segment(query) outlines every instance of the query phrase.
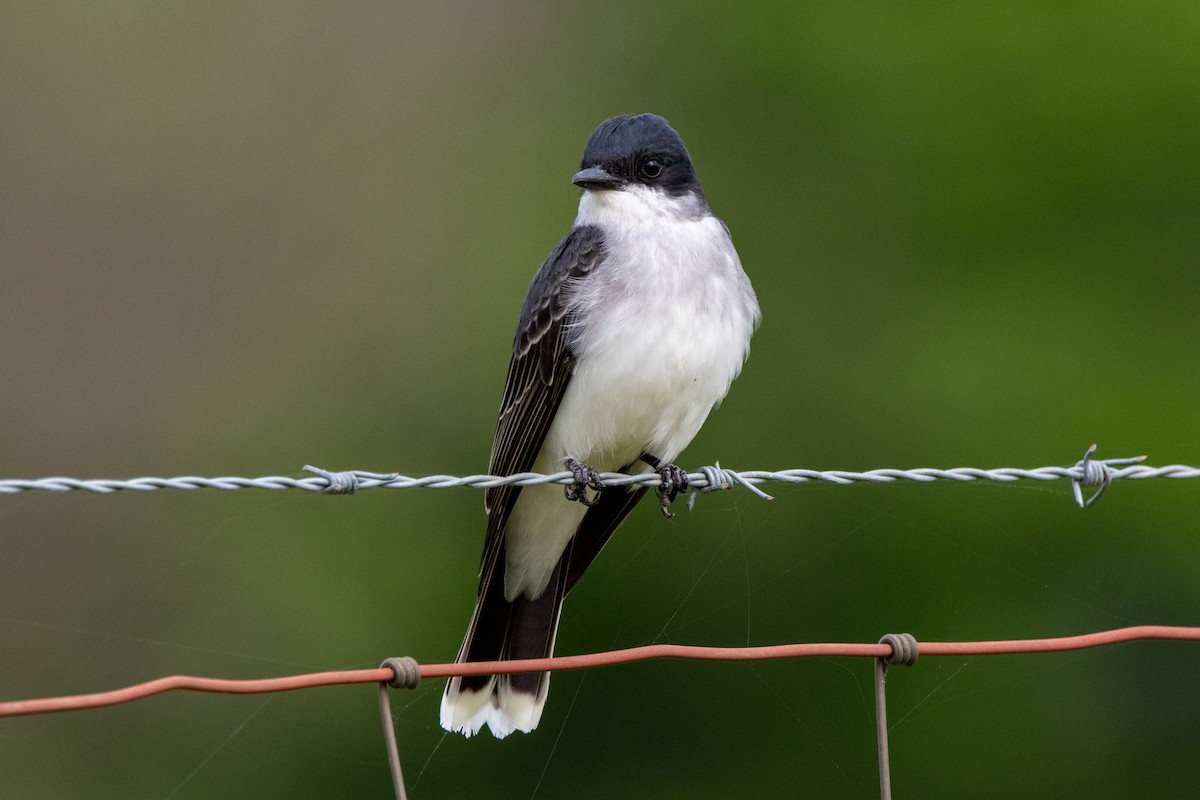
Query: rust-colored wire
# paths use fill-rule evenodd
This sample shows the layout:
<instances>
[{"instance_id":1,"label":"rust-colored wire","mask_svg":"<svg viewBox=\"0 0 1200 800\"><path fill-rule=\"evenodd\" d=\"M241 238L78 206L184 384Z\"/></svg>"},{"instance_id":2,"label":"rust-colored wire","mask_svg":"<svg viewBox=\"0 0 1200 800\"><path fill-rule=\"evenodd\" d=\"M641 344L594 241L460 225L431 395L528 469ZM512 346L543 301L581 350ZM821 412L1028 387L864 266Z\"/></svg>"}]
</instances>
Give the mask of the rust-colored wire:
<instances>
[{"instance_id":1,"label":"rust-colored wire","mask_svg":"<svg viewBox=\"0 0 1200 800\"><path fill-rule=\"evenodd\" d=\"M743 661L820 656L883 657L892 651L888 644L816 643L745 647L711 647L663 644L581 655L511 661L420 665L421 678L592 668L662 658L729 661ZM0 702L0 717L19 716L95 708L124 703L175 690L244 694L279 692L323 686L391 682L396 675L391 668L323 672L275 678L243 680L210 678L183 675L166 677L107 692ZM965 642L919 642L921 656L1038 653L1081 649L1143 639L1200 640L1200 627L1146 625L1059 638Z\"/></svg>"}]
</instances>

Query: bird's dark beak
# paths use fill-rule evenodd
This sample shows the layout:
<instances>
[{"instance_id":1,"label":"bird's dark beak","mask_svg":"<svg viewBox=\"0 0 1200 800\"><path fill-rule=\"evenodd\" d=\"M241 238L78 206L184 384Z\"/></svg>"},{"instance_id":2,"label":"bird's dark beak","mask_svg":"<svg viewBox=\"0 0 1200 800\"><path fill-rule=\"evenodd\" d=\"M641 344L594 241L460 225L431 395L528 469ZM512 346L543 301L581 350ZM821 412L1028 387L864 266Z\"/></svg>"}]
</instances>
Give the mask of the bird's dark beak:
<instances>
[{"instance_id":1,"label":"bird's dark beak","mask_svg":"<svg viewBox=\"0 0 1200 800\"><path fill-rule=\"evenodd\" d=\"M590 167L575 174L572 180L574 184L586 190L613 190L621 188L625 184L624 180L614 176L599 167Z\"/></svg>"}]
</instances>

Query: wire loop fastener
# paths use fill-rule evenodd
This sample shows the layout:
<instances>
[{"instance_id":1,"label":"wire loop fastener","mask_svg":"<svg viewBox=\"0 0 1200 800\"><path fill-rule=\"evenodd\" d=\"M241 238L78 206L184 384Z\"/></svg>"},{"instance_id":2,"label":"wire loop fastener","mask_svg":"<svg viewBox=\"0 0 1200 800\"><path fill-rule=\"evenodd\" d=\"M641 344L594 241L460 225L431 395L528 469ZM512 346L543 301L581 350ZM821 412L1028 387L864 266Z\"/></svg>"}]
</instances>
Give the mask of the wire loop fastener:
<instances>
[{"instance_id":1,"label":"wire loop fastener","mask_svg":"<svg viewBox=\"0 0 1200 800\"><path fill-rule=\"evenodd\" d=\"M394 678L386 684L395 689L415 689L420 681L420 666L414 658L405 656L406 657L391 657L384 660L380 665L380 669L391 669L394 674Z\"/></svg>"},{"instance_id":2,"label":"wire loop fastener","mask_svg":"<svg viewBox=\"0 0 1200 800\"><path fill-rule=\"evenodd\" d=\"M890 633L885 635L879 640L879 644L885 644L891 647L891 654L880 658L888 665L914 666L919 656L919 648L917 640L911 634L905 633L896 634Z\"/></svg>"}]
</instances>

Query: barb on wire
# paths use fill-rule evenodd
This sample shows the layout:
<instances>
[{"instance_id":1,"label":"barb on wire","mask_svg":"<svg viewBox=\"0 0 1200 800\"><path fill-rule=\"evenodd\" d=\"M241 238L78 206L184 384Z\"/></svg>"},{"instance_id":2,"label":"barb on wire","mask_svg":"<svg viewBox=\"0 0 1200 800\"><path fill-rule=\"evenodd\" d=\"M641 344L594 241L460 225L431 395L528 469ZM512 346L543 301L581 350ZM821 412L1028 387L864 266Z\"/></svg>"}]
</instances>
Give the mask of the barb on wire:
<instances>
[{"instance_id":1,"label":"barb on wire","mask_svg":"<svg viewBox=\"0 0 1200 800\"><path fill-rule=\"evenodd\" d=\"M1099 445L1093 443L1075 467L1081 471L1081 476L1072 480L1073 493L1080 508L1088 507L1094 504L1107 489L1117 475L1112 467L1138 464L1145 460L1146 456L1103 460L1091 460ZM1083 485L1098 486L1097 490L1085 501L1081 489Z\"/></svg>"},{"instance_id":2,"label":"barb on wire","mask_svg":"<svg viewBox=\"0 0 1200 800\"><path fill-rule=\"evenodd\" d=\"M1028 469L1012 467L985 469L967 467L957 468L876 469L863 472L801 469L735 471L716 464L688 474L688 482L693 491L689 499L689 507L695 502L695 491L706 492L741 486L763 499L771 498L757 486L768 481L797 484L819 482L847 485L855 482L890 483L904 480L925 483L941 480L1011 482L1021 480L1071 480L1077 502L1082 506L1091 505L1117 479L1177 478L1200 478L1200 468L1177 464L1158 467L1143 465L1145 456L1100 460L1092 458L1096 445L1092 446L1081 461L1070 467L1050 466ZM314 477L265 476L256 478L183 476L170 478L144 477L121 480L56 477L37 479L0 479L0 495L32 491L65 492L75 490L103 493L168 489L192 490L204 488L226 490L251 489L283 490L296 489L323 493L348 494L367 489L446 488L469 487L487 489L503 485L526 486L573 483L575 477L568 471L546 474L528 472L505 476L481 474L464 476L434 475L419 477L356 470L333 472L306 465L305 470L315 473ZM659 486L662 479L656 472L632 474L603 473L599 476L607 486ZM1084 501L1081 486L1099 486L1093 496Z\"/></svg>"}]
</instances>

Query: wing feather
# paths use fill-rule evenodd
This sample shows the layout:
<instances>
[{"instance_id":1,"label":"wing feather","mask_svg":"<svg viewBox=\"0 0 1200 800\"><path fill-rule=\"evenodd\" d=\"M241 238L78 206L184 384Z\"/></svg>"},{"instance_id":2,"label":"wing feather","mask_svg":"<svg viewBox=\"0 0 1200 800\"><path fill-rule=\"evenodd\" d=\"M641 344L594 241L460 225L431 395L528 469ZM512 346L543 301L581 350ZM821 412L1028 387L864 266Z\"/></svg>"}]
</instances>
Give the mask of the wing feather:
<instances>
[{"instance_id":1,"label":"wing feather","mask_svg":"<svg viewBox=\"0 0 1200 800\"><path fill-rule=\"evenodd\" d=\"M542 446L572 373L576 355L572 350L570 308L568 302L569 287L591 273L603 257L604 245L601 231L595 226L581 226L573 229L557 246L533 278L521 311L489 465L489 473L496 475L509 475L530 470ZM502 545L504 525L520 492L520 487L504 486L486 490L485 502L489 517L482 564L483 571L494 564Z\"/></svg>"}]
</instances>

